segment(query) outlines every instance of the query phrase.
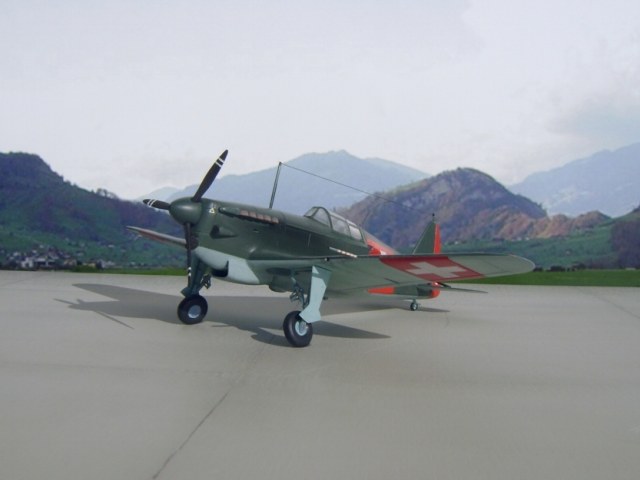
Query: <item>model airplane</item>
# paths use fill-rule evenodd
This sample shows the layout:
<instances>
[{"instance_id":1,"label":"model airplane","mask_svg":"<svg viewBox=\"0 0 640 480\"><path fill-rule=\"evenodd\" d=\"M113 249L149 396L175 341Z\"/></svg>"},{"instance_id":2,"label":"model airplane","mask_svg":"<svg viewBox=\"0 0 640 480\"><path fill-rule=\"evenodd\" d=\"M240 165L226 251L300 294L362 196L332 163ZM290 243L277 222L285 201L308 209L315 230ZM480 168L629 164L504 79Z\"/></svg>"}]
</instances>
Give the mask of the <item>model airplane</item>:
<instances>
[{"instance_id":1,"label":"model airplane","mask_svg":"<svg viewBox=\"0 0 640 480\"><path fill-rule=\"evenodd\" d=\"M397 296L411 300L411 310L418 310L418 299L436 297L441 290L465 290L445 285L444 281L510 275L531 271L534 266L529 260L511 255L477 254L473 253L449 255L440 253L439 227L431 221L411 255L398 253L352 222L322 207L313 207L303 217L272 209L202 198L211 186L228 156L226 150L215 162L192 197L179 199L169 203L157 200L143 200L146 205L169 212L172 217L184 227L185 237L180 238L136 227L128 227L139 234L157 241L185 247L187 252L188 284L182 291L184 298L178 306L178 317L185 324L201 323L207 312L207 302L199 293L203 287L209 288L213 278L248 285L266 285L275 292L290 292L290 300L300 302L302 308L291 312L284 318L283 329L288 342L295 347L304 347L310 344L313 333L313 324L321 319L320 305L327 296L339 296L363 293Z\"/></svg>"}]
</instances>

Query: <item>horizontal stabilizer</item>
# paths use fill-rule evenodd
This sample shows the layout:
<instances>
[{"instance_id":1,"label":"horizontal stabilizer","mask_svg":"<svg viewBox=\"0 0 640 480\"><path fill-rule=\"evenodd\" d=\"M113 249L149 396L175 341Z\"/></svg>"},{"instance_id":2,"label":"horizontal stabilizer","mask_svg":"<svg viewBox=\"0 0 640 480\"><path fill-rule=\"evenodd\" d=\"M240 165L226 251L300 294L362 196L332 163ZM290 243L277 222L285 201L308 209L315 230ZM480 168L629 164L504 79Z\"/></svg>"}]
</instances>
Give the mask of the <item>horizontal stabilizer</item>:
<instances>
[{"instance_id":1,"label":"horizontal stabilizer","mask_svg":"<svg viewBox=\"0 0 640 480\"><path fill-rule=\"evenodd\" d=\"M479 290L470 289L466 288L452 287L446 284L433 282L429 284L421 284L410 286L392 286L369 289L368 294L390 297L408 299L429 298L433 298L437 297L440 291L447 291L471 293L477 293L486 294L487 292Z\"/></svg>"},{"instance_id":2,"label":"horizontal stabilizer","mask_svg":"<svg viewBox=\"0 0 640 480\"><path fill-rule=\"evenodd\" d=\"M470 293L475 293L486 294L487 292L482 290L478 290L465 288L456 287L452 287L446 284L433 284L428 287L434 289L445 291L463 292Z\"/></svg>"}]
</instances>

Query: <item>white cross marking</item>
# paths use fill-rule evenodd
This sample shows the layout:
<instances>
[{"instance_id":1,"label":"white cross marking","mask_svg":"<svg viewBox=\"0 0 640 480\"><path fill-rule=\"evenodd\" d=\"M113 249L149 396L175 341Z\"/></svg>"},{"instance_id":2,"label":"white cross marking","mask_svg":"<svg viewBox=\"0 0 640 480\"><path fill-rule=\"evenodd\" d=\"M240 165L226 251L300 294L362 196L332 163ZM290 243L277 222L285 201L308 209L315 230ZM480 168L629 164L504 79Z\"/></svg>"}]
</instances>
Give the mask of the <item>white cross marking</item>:
<instances>
[{"instance_id":1,"label":"white cross marking","mask_svg":"<svg viewBox=\"0 0 640 480\"><path fill-rule=\"evenodd\" d=\"M435 275L442 278L459 277L458 273L463 273L467 271L466 269L457 265L451 265L439 267L428 262L419 262L410 264L416 268L407 271L407 272L418 276L425 275Z\"/></svg>"}]
</instances>

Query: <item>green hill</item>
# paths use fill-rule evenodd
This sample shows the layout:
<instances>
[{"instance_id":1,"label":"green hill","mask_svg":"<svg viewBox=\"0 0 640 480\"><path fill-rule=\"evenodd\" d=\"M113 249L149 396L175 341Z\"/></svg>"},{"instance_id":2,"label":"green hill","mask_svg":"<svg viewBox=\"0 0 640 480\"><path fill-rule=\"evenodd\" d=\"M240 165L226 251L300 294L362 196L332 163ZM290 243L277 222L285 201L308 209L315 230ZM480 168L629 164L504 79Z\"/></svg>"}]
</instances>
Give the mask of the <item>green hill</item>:
<instances>
[{"instance_id":1,"label":"green hill","mask_svg":"<svg viewBox=\"0 0 640 480\"><path fill-rule=\"evenodd\" d=\"M525 240L483 241L472 241L449 243L442 248L445 252L479 251L494 253L511 253L527 257L539 266L545 268L557 267L568 268L640 268L640 209L636 209L632 213L616 219L612 219L591 228L577 230L570 234L548 238L534 238Z\"/></svg>"},{"instance_id":2,"label":"green hill","mask_svg":"<svg viewBox=\"0 0 640 480\"><path fill-rule=\"evenodd\" d=\"M38 156L24 153L0 153L0 263L6 263L8 257L33 255L34 250L39 256L54 252L55 256L86 263L102 260L120 265L140 264L153 265L181 265L184 261L184 252L139 239L125 229L126 225L135 225L181 235L180 228L167 215L137 204L120 200L105 192L90 192L69 183L56 173Z\"/></svg>"}]
</instances>

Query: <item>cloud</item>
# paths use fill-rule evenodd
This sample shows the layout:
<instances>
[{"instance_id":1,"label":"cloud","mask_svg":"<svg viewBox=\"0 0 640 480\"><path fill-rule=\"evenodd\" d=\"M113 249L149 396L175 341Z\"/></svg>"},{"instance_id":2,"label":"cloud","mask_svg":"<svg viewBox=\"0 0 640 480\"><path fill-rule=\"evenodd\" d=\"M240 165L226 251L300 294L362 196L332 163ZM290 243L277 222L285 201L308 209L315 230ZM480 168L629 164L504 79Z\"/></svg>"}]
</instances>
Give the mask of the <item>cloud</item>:
<instances>
[{"instance_id":1,"label":"cloud","mask_svg":"<svg viewBox=\"0 0 640 480\"><path fill-rule=\"evenodd\" d=\"M640 132L638 128L640 124L640 98L620 92L611 92L604 94L586 99L572 108L554 121L552 125L552 130L558 133L577 136L601 145L623 145L637 142L640 138Z\"/></svg>"},{"instance_id":2,"label":"cloud","mask_svg":"<svg viewBox=\"0 0 640 480\"><path fill-rule=\"evenodd\" d=\"M586 77L584 81L576 80L575 94L567 90L562 101L558 101L559 109L548 125L551 132L573 136L595 144L611 146L618 146L636 142L640 140L640 83L640 45L637 45L638 55L634 63L629 63L620 70L620 65L616 69L611 65L590 68L598 78L595 82Z\"/></svg>"},{"instance_id":3,"label":"cloud","mask_svg":"<svg viewBox=\"0 0 640 480\"><path fill-rule=\"evenodd\" d=\"M589 143L613 147L640 141L640 66L640 34L634 32L616 39L600 40L589 56L582 55L573 60L567 79L551 96L551 102L555 109L555 114L550 117L549 130L554 133L571 136Z\"/></svg>"}]
</instances>

